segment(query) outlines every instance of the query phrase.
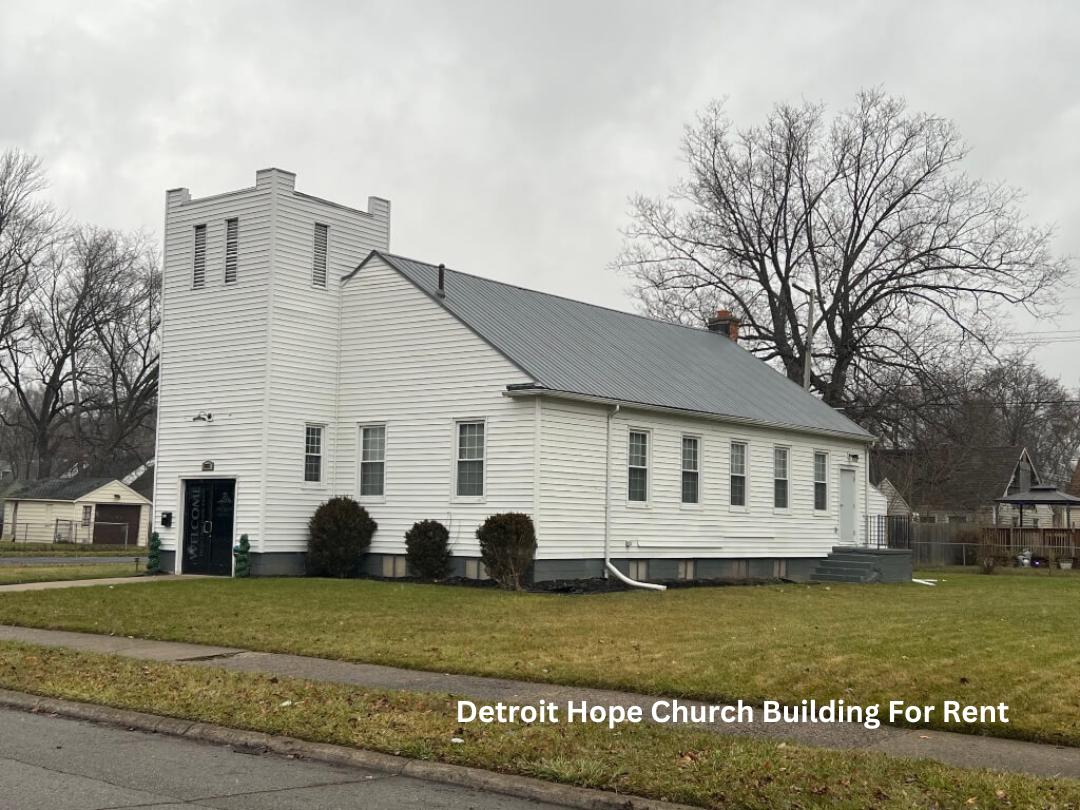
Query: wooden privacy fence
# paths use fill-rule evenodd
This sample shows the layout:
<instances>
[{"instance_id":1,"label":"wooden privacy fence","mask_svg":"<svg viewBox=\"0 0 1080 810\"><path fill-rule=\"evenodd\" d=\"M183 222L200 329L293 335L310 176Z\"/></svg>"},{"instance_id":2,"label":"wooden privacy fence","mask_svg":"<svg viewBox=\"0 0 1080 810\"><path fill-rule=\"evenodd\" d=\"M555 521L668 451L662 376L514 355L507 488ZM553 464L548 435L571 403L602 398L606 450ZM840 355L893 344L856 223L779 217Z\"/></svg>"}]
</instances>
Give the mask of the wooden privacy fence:
<instances>
[{"instance_id":1,"label":"wooden privacy fence","mask_svg":"<svg viewBox=\"0 0 1080 810\"><path fill-rule=\"evenodd\" d=\"M1017 554L1028 548L1034 555L1050 557L1057 556L1076 557L1080 548L1080 529L983 526L982 531L982 540L990 545L1004 547Z\"/></svg>"},{"instance_id":2,"label":"wooden privacy fence","mask_svg":"<svg viewBox=\"0 0 1080 810\"><path fill-rule=\"evenodd\" d=\"M1016 558L1028 549L1034 558L1041 558L1045 560L1073 558L1080 562L1080 529L987 526L959 523L919 523L904 517L888 517L881 519L869 534L873 544L911 550L913 565L917 567L931 567L955 565L975 565L988 552L1004 563L1016 564Z\"/></svg>"}]
</instances>

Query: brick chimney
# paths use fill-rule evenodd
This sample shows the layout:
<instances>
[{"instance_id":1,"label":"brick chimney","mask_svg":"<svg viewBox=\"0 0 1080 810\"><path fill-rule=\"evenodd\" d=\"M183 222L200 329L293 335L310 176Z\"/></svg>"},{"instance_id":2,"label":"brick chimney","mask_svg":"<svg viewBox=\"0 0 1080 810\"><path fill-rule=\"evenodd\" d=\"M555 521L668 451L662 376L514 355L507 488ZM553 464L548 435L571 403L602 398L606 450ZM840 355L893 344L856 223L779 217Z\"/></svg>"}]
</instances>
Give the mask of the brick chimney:
<instances>
[{"instance_id":1,"label":"brick chimney","mask_svg":"<svg viewBox=\"0 0 1080 810\"><path fill-rule=\"evenodd\" d=\"M711 319L707 323L707 328L711 331L726 335L734 342L738 342L739 332L739 328L741 323L740 319L732 315L731 310L720 310L716 313L716 317Z\"/></svg>"}]
</instances>

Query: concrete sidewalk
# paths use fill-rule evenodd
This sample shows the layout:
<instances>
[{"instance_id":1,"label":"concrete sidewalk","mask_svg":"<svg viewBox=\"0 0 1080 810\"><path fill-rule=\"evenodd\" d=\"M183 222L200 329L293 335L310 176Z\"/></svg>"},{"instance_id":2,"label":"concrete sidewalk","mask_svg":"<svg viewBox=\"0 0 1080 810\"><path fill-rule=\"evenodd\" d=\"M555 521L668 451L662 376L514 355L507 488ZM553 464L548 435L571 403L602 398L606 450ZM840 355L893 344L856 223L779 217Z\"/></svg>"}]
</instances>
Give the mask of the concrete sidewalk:
<instances>
[{"instance_id":1,"label":"concrete sidewalk","mask_svg":"<svg viewBox=\"0 0 1080 810\"><path fill-rule=\"evenodd\" d=\"M652 704L661 698L630 693L469 676L436 673L291 655L255 652L240 649L8 626L0 626L0 641L14 641L186 665L210 666L234 671L259 673L367 687L441 693L488 702L538 704L541 699L563 705L569 700L607 706L642 706L644 716L649 718ZM698 726L719 734L789 741L836 750L856 749L938 761L952 765L1029 773L1041 776L1062 776L1080 779L1080 749L931 730L916 730L885 726L871 731L858 724L723 724ZM679 700L680 705L703 706L700 702Z\"/></svg>"},{"instance_id":2,"label":"concrete sidewalk","mask_svg":"<svg viewBox=\"0 0 1080 810\"><path fill-rule=\"evenodd\" d=\"M111 564L118 563L136 563L145 564L147 555L115 556L96 555L98 556L40 556L0 556L0 566L7 565L13 566L80 565Z\"/></svg>"},{"instance_id":3,"label":"concrete sidewalk","mask_svg":"<svg viewBox=\"0 0 1080 810\"><path fill-rule=\"evenodd\" d=\"M0 586L0 594L16 592L70 588L87 587L105 585L113 586L118 585L138 584L197 578L196 575L175 575L163 574L155 576L138 576L75 580L60 580L22 583Z\"/></svg>"}]
</instances>

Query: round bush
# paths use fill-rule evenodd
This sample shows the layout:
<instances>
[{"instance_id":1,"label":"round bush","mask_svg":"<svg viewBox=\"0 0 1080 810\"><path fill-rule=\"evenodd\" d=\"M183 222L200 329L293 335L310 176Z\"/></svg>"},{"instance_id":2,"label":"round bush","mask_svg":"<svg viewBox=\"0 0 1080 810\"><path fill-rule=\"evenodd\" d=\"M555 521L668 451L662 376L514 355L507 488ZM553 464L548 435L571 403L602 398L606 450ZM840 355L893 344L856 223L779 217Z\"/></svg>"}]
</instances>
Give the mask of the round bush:
<instances>
[{"instance_id":1,"label":"round bush","mask_svg":"<svg viewBox=\"0 0 1080 810\"><path fill-rule=\"evenodd\" d=\"M350 497L335 497L319 506L310 520L307 561L307 573L312 576L325 576L343 578L351 576L369 546L377 525L365 509Z\"/></svg>"},{"instance_id":2,"label":"round bush","mask_svg":"<svg viewBox=\"0 0 1080 810\"><path fill-rule=\"evenodd\" d=\"M426 520L415 523L405 534L408 567L418 576L428 579L436 580L445 578L449 573L451 565L451 554L449 548L449 533L446 527L438 521Z\"/></svg>"},{"instance_id":3,"label":"round bush","mask_svg":"<svg viewBox=\"0 0 1080 810\"><path fill-rule=\"evenodd\" d=\"M534 558L537 546L534 524L528 515L521 513L501 513L490 516L477 530L476 534L480 546L481 558L490 576L504 589L520 590L521 584Z\"/></svg>"}]
</instances>

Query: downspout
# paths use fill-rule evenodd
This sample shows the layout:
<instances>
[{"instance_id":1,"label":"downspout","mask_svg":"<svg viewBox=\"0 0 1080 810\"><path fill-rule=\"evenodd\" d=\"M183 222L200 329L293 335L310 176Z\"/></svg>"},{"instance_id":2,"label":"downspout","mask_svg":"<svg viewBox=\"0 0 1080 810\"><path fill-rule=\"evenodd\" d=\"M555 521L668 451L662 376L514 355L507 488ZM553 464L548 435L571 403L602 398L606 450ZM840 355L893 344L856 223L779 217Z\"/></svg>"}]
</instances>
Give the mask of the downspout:
<instances>
[{"instance_id":1,"label":"downspout","mask_svg":"<svg viewBox=\"0 0 1080 810\"><path fill-rule=\"evenodd\" d=\"M609 573L625 584L630 586L644 589L664 591L666 586L633 580L623 574L611 563L610 556L611 490L610 486L611 474L611 439L612 421L621 408L620 404L615 404L607 416L606 430L605 486L604 509L604 577L608 579Z\"/></svg>"},{"instance_id":2,"label":"downspout","mask_svg":"<svg viewBox=\"0 0 1080 810\"><path fill-rule=\"evenodd\" d=\"M864 498L863 502L864 510L864 533L862 545L865 547L870 547L870 524L871 518L870 514L869 493L869 475L871 446L868 442L865 446L864 459Z\"/></svg>"}]
</instances>

